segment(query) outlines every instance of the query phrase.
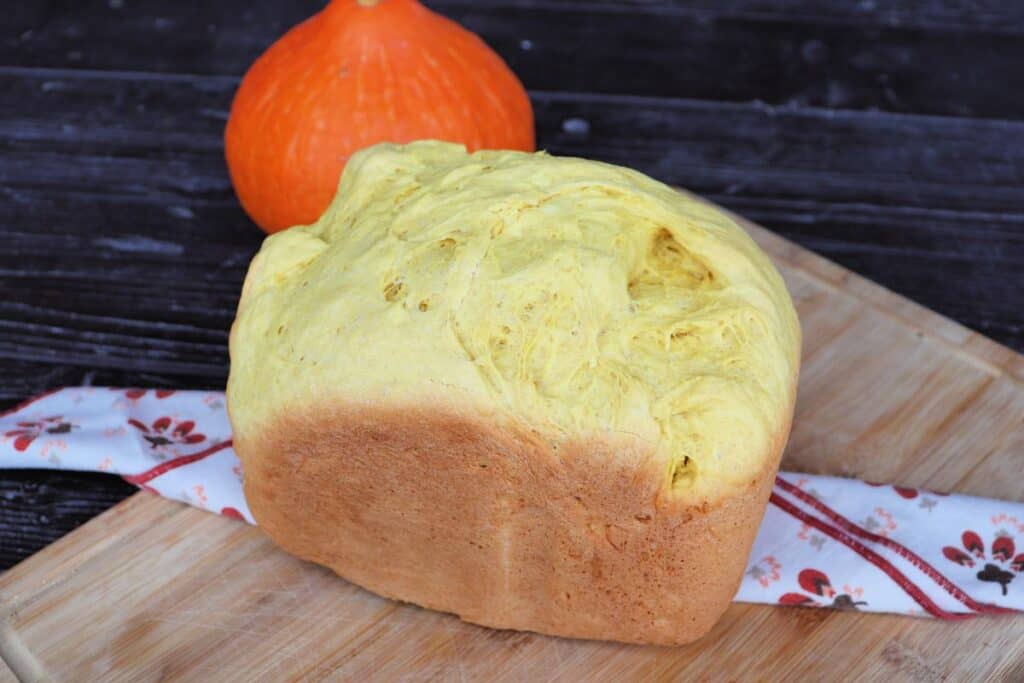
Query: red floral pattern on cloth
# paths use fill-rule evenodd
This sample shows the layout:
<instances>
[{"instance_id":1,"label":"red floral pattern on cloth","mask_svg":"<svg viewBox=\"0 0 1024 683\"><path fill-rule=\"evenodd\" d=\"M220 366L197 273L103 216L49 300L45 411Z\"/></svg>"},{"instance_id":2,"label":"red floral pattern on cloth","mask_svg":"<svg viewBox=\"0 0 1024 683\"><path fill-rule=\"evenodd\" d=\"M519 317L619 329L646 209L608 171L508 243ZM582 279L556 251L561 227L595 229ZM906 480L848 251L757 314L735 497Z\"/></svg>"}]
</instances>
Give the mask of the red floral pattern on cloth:
<instances>
[{"instance_id":1,"label":"red floral pattern on cloth","mask_svg":"<svg viewBox=\"0 0 1024 683\"><path fill-rule=\"evenodd\" d=\"M1024 535L1024 521L1019 520L1017 517L1002 512L991 517L991 523L995 525L1003 525L1010 528L1023 535Z\"/></svg>"},{"instance_id":2,"label":"red floral pattern on cloth","mask_svg":"<svg viewBox=\"0 0 1024 683\"><path fill-rule=\"evenodd\" d=\"M195 424L194 420L184 420L176 421L166 415L155 419L149 426L136 419L130 418L127 423L141 432L144 439L149 443L151 448L156 449L170 445L197 444L205 441L206 437L203 433L194 432Z\"/></svg>"},{"instance_id":3,"label":"red floral pattern on cloth","mask_svg":"<svg viewBox=\"0 0 1024 683\"><path fill-rule=\"evenodd\" d=\"M49 416L30 421L17 422L15 428L4 432L4 436L13 439L13 446L16 450L24 452L39 437L45 435L67 434L76 426L70 422L66 421L60 416Z\"/></svg>"},{"instance_id":4,"label":"red floral pattern on cloth","mask_svg":"<svg viewBox=\"0 0 1024 683\"><path fill-rule=\"evenodd\" d=\"M223 507L220 512L221 515L234 519L241 521L245 521L245 520L241 513L236 509L232 507Z\"/></svg>"},{"instance_id":5,"label":"red floral pattern on cloth","mask_svg":"<svg viewBox=\"0 0 1024 683\"><path fill-rule=\"evenodd\" d=\"M1024 504L937 493L925 489L867 483L849 479L780 473L735 600L744 602L907 614L952 620L1024 611L1024 523ZM243 473L233 448L223 393L218 392L85 388L56 389L0 415L0 467L50 468L109 472L153 493L238 520L254 523L242 492Z\"/></svg>"},{"instance_id":6,"label":"red floral pattern on cloth","mask_svg":"<svg viewBox=\"0 0 1024 683\"><path fill-rule=\"evenodd\" d=\"M890 487L900 497L908 500L912 500L916 498L921 494L928 494L936 496L948 496L948 493L934 491L930 490L918 489L894 485L889 485L877 482L871 482L865 481L866 484L873 487Z\"/></svg>"},{"instance_id":7,"label":"red floral pattern on cloth","mask_svg":"<svg viewBox=\"0 0 1024 683\"><path fill-rule=\"evenodd\" d=\"M126 399L133 400L137 400L145 396L150 391L145 389L123 389L111 388L112 391L124 392L123 393ZM171 396L175 393L175 390L154 390L153 395L158 399L162 399Z\"/></svg>"},{"instance_id":8,"label":"red floral pattern on cloth","mask_svg":"<svg viewBox=\"0 0 1024 683\"><path fill-rule=\"evenodd\" d=\"M50 392L0 415L0 467L36 467L96 471L117 474L142 489L252 523L252 517L242 495L239 462L232 449L230 428L221 392L181 392L170 390L73 388Z\"/></svg>"},{"instance_id":9,"label":"red floral pattern on cloth","mask_svg":"<svg viewBox=\"0 0 1024 683\"><path fill-rule=\"evenodd\" d=\"M788 592L779 597L778 603L784 605L817 606L827 606L838 609L854 610L861 606L867 605L866 601L854 599L864 592L860 589L851 589L844 587L847 592L838 592L833 588L828 576L823 572L816 569L809 568L801 570L797 577L798 583L805 593Z\"/></svg>"},{"instance_id":10,"label":"red floral pattern on cloth","mask_svg":"<svg viewBox=\"0 0 1024 683\"><path fill-rule=\"evenodd\" d=\"M980 535L972 530L963 531L961 538L963 549L952 546L945 546L942 551L944 556L951 561L966 568L975 568L975 558L985 565L976 573L977 580L995 583L1001 586L1003 596L1007 595L1010 583L1019 575L1024 572L1024 553L1015 555L1016 545L1012 536L1005 532L996 534L987 553L985 544Z\"/></svg>"},{"instance_id":11,"label":"red floral pattern on cloth","mask_svg":"<svg viewBox=\"0 0 1024 683\"><path fill-rule=\"evenodd\" d=\"M769 555L764 557L756 563L746 572L746 576L755 581L765 588L781 579L781 573L782 565L773 556Z\"/></svg>"},{"instance_id":12,"label":"red floral pattern on cloth","mask_svg":"<svg viewBox=\"0 0 1024 683\"><path fill-rule=\"evenodd\" d=\"M868 530L883 536L888 536L898 528L894 515L882 507L876 507L868 517L861 521L861 526Z\"/></svg>"},{"instance_id":13,"label":"red floral pattern on cloth","mask_svg":"<svg viewBox=\"0 0 1024 683\"><path fill-rule=\"evenodd\" d=\"M780 563L781 585L793 587L779 594L773 583L759 581L766 572L760 561L751 566L737 594L737 601L774 603L793 606L851 608L957 620L979 615L1012 613L1024 609L1024 597L991 590L992 582L1006 577L955 574L947 571L947 559L940 548L950 526L969 519L1009 521L1014 515L1021 520L1024 505L955 495L942 496L923 489L873 485L852 480L780 473L761 530L755 542L752 557L774 556ZM828 577L839 574L846 580L841 589L832 584ZM1000 557L1007 558L1008 545L1002 540Z\"/></svg>"}]
</instances>

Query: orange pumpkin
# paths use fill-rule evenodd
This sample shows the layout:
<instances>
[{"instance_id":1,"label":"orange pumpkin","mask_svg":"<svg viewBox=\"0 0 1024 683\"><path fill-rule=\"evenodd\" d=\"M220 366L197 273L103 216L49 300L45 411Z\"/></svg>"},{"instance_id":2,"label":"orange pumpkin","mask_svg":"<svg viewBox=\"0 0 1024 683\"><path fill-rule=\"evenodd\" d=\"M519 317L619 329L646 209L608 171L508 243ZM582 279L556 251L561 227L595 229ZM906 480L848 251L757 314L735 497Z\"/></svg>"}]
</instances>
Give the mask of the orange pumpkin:
<instances>
[{"instance_id":1,"label":"orange pumpkin","mask_svg":"<svg viewBox=\"0 0 1024 683\"><path fill-rule=\"evenodd\" d=\"M250 217L268 233L315 221L333 198L345 161L358 149L383 141L402 142L431 138L463 143L471 150L483 148L534 150L533 112L525 89L503 60L474 34L412 0L333 0L323 11L290 30L255 62L243 79L232 106L225 137L227 162L237 195Z\"/></svg>"}]
</instances>

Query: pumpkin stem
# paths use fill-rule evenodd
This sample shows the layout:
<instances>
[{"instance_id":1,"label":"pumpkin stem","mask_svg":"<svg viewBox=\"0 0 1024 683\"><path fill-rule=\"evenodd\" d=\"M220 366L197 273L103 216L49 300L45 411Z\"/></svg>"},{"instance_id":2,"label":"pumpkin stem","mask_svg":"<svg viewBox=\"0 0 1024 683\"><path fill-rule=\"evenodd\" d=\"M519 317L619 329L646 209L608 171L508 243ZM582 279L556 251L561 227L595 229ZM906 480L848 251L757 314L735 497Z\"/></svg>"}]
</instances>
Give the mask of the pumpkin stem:
<instances>
[{"instance_id":1,"label":"pumpkin stem","mask_svg":"<svg viewBox=\"0 0 1024 683\"><path fill-rule=\"evenodd\" d=\"M367 7L372 7L377 5L382 0L357 0L357 2L360 6Z\"/></svg>"}]
</instances>

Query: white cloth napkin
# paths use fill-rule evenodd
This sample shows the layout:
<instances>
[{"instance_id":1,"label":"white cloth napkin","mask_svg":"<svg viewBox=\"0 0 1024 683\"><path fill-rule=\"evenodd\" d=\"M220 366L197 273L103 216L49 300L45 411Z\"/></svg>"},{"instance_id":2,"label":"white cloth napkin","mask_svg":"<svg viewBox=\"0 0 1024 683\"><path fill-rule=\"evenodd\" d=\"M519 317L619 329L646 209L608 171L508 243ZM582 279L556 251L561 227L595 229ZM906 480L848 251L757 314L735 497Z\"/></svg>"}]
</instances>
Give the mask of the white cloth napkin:
<instances>
[{"instance_id":1,"label":"white cloth napkin","mask_svg":"<svg viewBox=\"0 0 1024 683\"><path fill-rule=\"evenodd\" d=\"M783 472L778 477L736 600L743 602L839 608L954 619L1024 610L1024 504L862 482L855 480ZM242 470L233 449L223 393L86 387L54 390L0 415L0 468L39 468L111 472L153 493L253 524L253 519L242 494Z\"/></svg>"}]
</instances>

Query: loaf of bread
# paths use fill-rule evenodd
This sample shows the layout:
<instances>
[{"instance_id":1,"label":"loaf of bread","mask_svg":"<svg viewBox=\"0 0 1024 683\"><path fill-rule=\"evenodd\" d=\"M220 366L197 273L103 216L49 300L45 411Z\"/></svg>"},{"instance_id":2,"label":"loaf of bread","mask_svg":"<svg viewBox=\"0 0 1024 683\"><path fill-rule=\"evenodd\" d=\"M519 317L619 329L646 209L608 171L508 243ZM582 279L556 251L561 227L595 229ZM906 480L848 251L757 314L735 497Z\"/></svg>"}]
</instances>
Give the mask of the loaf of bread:
<instances>
[{"instance_id":1,"label":"loaf of bread","mask_svg":"<svg viewBox=\"0 0 1024 683\"><path fill-rule=\"evenodd\" d=\"M664 644L686 643L709 631L737 590L790 427L799 361L800 332L794 308L778 272L745 232L724 213L631 170L586 160L502 151L468 153L460 146L435 142L370 147L349 160L335 200L318 222L269 236L250 266L232 332L228 404L248 502L259 525L284 550L327 567L377 594L457 615L476 624L572 637Z\"/></svg>"}]
</instances>

